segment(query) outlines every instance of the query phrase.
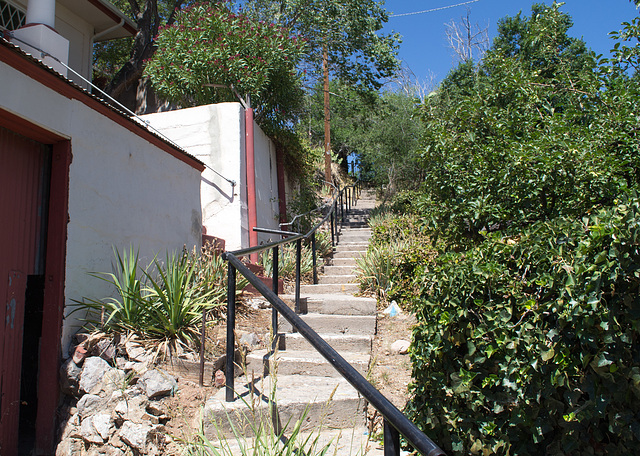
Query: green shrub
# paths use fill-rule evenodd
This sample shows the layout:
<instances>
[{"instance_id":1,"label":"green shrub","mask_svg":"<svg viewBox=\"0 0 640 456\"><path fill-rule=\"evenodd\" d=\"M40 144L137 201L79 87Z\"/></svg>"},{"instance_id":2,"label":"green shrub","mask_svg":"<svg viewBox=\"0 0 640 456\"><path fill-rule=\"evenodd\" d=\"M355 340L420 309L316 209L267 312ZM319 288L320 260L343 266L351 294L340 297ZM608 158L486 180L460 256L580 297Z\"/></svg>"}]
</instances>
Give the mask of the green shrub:
<instances>
[{"instance_id":1,"label":"green shrub","mask_svg":"<svg viewBox=\"0 0 640 456\"><path fill-rule=\"evenodd\" d=\"M514 238L492 236L470 251L443 255L422 275L422 293L413 301L418 320L411 352L413 367L412 399L407 410L436 442L452 454L583 455L623 455L640 453L640 198L635 197L579 220L563 218L537 223Z\"/></svg>"}]
</instances>

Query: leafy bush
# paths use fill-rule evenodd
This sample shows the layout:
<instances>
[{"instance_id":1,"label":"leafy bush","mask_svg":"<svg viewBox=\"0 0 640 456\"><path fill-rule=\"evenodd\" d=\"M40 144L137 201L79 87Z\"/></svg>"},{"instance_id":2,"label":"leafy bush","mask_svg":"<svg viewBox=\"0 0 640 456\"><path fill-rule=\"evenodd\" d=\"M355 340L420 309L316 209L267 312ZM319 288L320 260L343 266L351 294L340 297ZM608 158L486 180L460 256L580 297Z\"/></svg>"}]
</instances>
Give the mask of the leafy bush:
<instances>
[{"instance_id":1,"label":"leafy bush","mask_svg":"<svg viewBox=\"0 0 640 456\"><path fill-rule=\"evenodd\" d=\"M615 455L637 454L640 450L640 198L636 196L578 220L563 218L535 224L516 237L491 236L472 251L442 255L421 277L422 293L413 301L418 320L411 352L413 367L412 399L407 409L425 431L446 450L456 454L580 455L584 454Z\"/></svg>"}]
</instances>

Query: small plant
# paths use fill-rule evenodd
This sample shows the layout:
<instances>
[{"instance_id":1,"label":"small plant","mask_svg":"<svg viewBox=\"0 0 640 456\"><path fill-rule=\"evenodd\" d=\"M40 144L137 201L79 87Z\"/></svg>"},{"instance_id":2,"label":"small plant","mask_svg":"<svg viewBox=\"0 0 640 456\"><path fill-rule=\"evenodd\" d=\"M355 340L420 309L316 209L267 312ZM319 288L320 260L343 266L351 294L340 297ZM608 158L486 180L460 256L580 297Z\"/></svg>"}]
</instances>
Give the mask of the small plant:
<instances>
[{"instance_id":1,"label":"small plant","mask_svg":"<svg viewBox=\"0 0 640 456\"><path fill-rule=\"evenodd\" d=\"M114 248L115 263L112 264L113 273L91 273L90 275L110 283L116 289L116 297L109 297L101 300L91 299L85 299L81 302L76 302L76 310L81 309L89 310L87 322L94 327L99 327L106 332L123 332L134 331L142 325L146 317L147 308L143 294L143 284L138 275L138 253L131 245L128 250L124 250L122 254Z\"/></svg>"},{"instance_id":2,"label":"small plant","mask_svg":"<svg viewBox=\"0 0 640 456\"><path fill-rule=\"evenodd\" d=\"M360 258L356 259L356 273L360 286L361 291L366 292L370 292L376 294L380 293L384 295L392 286L392 277L395 259L400 256L402 251L406 247L406 243L402 242L398 242L380 246L370 245L366 253Z\"/></svg>"},{"instance_id":3,"label":"small plant","mask_svg":"<svg viewBox=\"0 0 640 456\"><path fill-rule=\"evenodd\" d=\"M101 299L87 298L75 303L75 311L82 310L87 312L87 325L108 333L135 333L142 339L158 342L164 353L172 353L182 348L192 349L198 347L203 313L221 312L226 300L226 285L227 269L219 254L209 248L205 248L200 255L184 251L179 255L167 253L164 263L155 258L151 265L143 269L138 263L138 253L131 247L121 254L114 248L115 260L112 273L91 273L92 276L108 282L116 289L115 296ZM239 279L236 288L238 294L247 284L246 279Z\"/></svg>"},{"instance_id":4,"label":"small plant","mask_svg":"<svg viewBox=\"0 0 640 456\"><path fill-rule=\"evenodd\" d=\"M286 280L294 280L296 273L296 243L280 245L278 257L278 264L279 278ZM300 268L302 277L311 273L313 269L313 263L311 249L302 244L301 255L301 263ZM262 252L259 258L259 263L264 269L267 276L271 277L273 273L273 259L272 250Z\"/></svg>"}]
</instances>

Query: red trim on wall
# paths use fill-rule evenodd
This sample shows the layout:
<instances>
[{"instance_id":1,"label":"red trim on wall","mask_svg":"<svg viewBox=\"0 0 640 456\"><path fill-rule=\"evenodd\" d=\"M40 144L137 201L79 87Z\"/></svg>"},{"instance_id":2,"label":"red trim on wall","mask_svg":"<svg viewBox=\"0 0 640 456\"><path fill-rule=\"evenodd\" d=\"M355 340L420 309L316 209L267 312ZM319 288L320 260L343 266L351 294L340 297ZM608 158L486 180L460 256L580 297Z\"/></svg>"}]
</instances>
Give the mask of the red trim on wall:
<instances>
[{"instance_id":1,"label":"red trim on wall","mask_svg":"<svg viewBox=\"0 0 640 456\"><path fill-rule=\"evenodd\" d=\"M77 100L133 133L149 142L160 149L201 172L205 169L204 164L197 159L174 147L140 126L134 121L112 108L104 104L96 98L71 84L63 77L54 73L39 62L15 49L11 49L7 46L13 46L0 40L0 61L5 63L29 77L69 99Z\"/></svg>"},{"instance_id":2,"label":"red trim on wall","mask_svg":"<svg viewBox=\"0 0 640 456\"><path fill-rule=\"evenodd\" d=\"M53 144L59 141L66 140L67 138L31 123L25 119L1 108L0 109L0 125L16 133L34 140L43 144Z\"/></svg>"},{"instance_id":3,"label":"red trim on wall","mask_svg":"<svg viewBox=\"0 0 640 456\"><path fill-rule=\"evenodd\" d=\"M69 183L69 171L72 158L71 151L71 143L67 140L53 144L51 170L49 212L45 274L45 283L44 302L38 382L38 406L36 422L36 455L48 455L53 454L56 425L55 419L58 402L58 379L61 354L61 336L64 305L64 293L67 235Z\"/></svg>"}]
</instances>

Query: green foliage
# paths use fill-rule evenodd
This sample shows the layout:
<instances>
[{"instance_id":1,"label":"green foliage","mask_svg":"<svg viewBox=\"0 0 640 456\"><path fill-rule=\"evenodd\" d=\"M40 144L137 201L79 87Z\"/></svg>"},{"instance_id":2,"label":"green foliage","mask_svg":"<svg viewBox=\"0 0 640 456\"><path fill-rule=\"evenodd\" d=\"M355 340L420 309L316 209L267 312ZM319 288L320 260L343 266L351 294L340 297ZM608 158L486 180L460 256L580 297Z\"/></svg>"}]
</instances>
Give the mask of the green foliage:
<instances>
[{"instance_id":1,"label":"green foliage","mask_svg":"<svg viewBox=\"0 0 640 456\"><path fill-rule=\"evenodd\" d=\"M89 315L89 322L95 326L99 325L108 332L125 332L133 330L141 326L146 318L147 309L144 304L143 289L143 282L139 279L138 270L138 252L131 246L121 254L117 249L113 249L116 262L112 265L113 273L91 273L92 276L110 283L115 289L118 297L109 297L102 300L86 299L81 303L77 303L77 309L83 309L91 311Z\"/></svg>"},{"instance_id":2,"label":"green foliage","mask_svg":"<svg viewBox=\"0 0 640 456\"><path fill-rule=\"evenodd\" d=\"M151 265L143 270L138 263L138 254L131 248L121 254L114 248L115 262L112 273L92 273L91 275L106 281L115 287L116 296L100 299L86 298L76 303L74 311L87 311L87 323L108 333L123 333L134 332L144 339L159 341L171 352L179 344L197 348L203 309L208 313L219 311L226 300L226 264L215 250L204 249L200 256L194 253L168 254L164 262L155 259ZM246 279L239 279L236 288L238 294L247 284Z\"/></svg>"},{"instance_id":3,"label":"green foliage","mask_svg":"<svg viewBox=\"0 0 640 456\"><path fill-rule=\"evenodd\" d=\"M419 164L419 147L424 125L418 121L416 100L401 92L385 92L380 94L372 90L367 91L357 90L346 81L331 81L330 90L335 95L331 101L331 147L342 162L349 154L356 154L359 158L361 175L371 176L366 179L375 185L387 185L393 194L398 186L411 187L422 181L423 171ZM312 143L320 145L324 140L324 125L323 92L318 84L315 92L307 98L308 112L307 130Z\"/></svg>"},{"instance_id":4,"label":"green foliage","mask_svg":"<svg viewBox=\"0 0 640 456\"><path fill-rule=\"evenodd\" d=\"M602 91L605 86L622 88L622 82L602 79L596 60L582 42L565 36L571 20L555 4L549 7L535 5L530 19L517 18L501 21L502 34L481 64L473 68L467 62L451 73L438 92L427 99L424 105L423 118L426 124L425 147L422 158L426 173L423 189L425 193L417 205L427 224L438 234L461 247L467 245L465 239L475 242L482 241L485 232L507 230L513 233L538 220L548 220L558 216L579 216L597 207L609 204L624 189L638 184L638 155L619 145L632 145L628 134L636 112L625 95Z\"/></svg>"},{"instance_id":5,"label":"green foliage","mask_svg":"<svg viewBox=\"0 0 640 456\"><path fill-rule=\"evenodd\" d=\"M160 29L157 39L158 48L152 60L147 63L146 72L160 95L183 106L189 106L224 101L238 101L229 88L233 86L239 94L250 96L252 105L257 108L256 120L271 130L282 129L301 107L302 91L296 64L306 50L305 39L291 34L286 28L268 22L252 20L244 14L234 13L224 3L192 5L179 13L174 24ZM212 87L205 84L216 84L226 86L222 88Z\"/></svg>"},{"instance_id":6,"label":"green foliage","mask_svg":"<svg viewBox=\"0 0 640 456\"><path fill-rule=\"evenodd\" d=\"M447 449L457 454L569 454L634 454L640 451L640 365L639 351L640 321L639 279L640 275L640 199L634 196L610 209L600 211L579 221L567 218L535 223L516 238L492 236L471 251L442 255L422 277L422 293L415 301L418 320L411 354L414 365L413 398L409 407L411 413L428 433Z\"/></svg>"},{"instance_id":7,"label":"green foliage","mask_svg":"<svg viewBox=\"0 0 640 456\"><path fill-rule=\"evenodd\" d=\"M398 67L396 56L400 36L396 33L382 34L381 31L388 18L383 2L374 0L255 0L244 5L246 14L257 19L279 23L308 40L308 47L302 59L301 66L308 80L315 82L321 79L322 71L323 50L326 44L328 56L330 76L344 81L363 89L378 89L381 85L380 80L392 76Z\"/></svg>"}]
</instances>

